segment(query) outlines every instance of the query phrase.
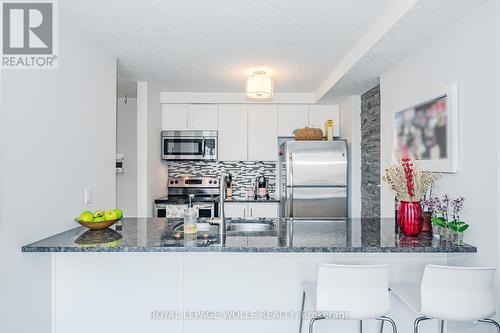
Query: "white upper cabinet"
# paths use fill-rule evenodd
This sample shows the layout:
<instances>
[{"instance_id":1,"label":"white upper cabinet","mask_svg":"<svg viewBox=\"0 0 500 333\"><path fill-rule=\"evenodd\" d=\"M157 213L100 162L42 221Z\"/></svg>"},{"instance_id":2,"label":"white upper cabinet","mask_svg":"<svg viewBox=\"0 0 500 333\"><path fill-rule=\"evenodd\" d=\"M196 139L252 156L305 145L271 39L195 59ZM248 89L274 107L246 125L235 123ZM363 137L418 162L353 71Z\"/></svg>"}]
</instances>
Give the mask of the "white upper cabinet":
<instances>
[{"instance_id":1,"label":"white upper cabinet","mask_svg":"<svg viewBox=\"0 0 500 333\"><path fill-rule=\"evenodd\" d=\"M217 130L218 126L218 113L216 104L194 104L190 105L189 128L196 130Z\"/></svg>"},{"instance_id":2,"label":"white upper cabinet","mask_svg":"<svg viewBox=\"0 0 500 333\"><path fill-rule=\"evenodd\" d=\"M213 104L162 104L162 130L185 130L189 129L198 130L217 130L217 120L218 118L217 105Z\"/></svg>"},{"instance_id":3,"label":"white upper cabinet","mask_svg":"<svg viewBox=\"0 0 500 333\"><path fill-rule=\"evenodd\" d=\"M277 106L275 105L266 104L258 105L252 104L248 106L248 160L255 161L273 161L277 160Z\"/></svg>"},{"instance_id":4,"label":"white upper cabinet","mask_svg":"<svg viewBox=\"0 0 500 333\"><path fill-rule=\"evenodd\" d=\"M182 130L189 129L189 114L190 104L162 104L162 130Z\"/></svg>"},{"instance_id":5,"label":"white upper cabinet","mask_svg":"<svg viewBox=\"0 0 500 333\"><path fill-rule=\"evenodd\" d=\"M295 130L300 128L307 127L308 125L309 114L308 105L302 104L296 105L286 104L278 105L278 136L293 136Z\"/></svg>"},{"instance_id":6,"label":"white upper cabinet","mask_svg":"<svg viewBox=\"0 0 500 333\"><path fill-rule=\"evenodd\" d=\"M225 104L223 105L219 105L218 126L218 159L224 161L243 161L247 160L247 106L243 104Z\"/></svg>"},{"instance_id":7,"label":"white upper cabinet","mask_svg":"<svg viewBox=\"0 0 500 333\"><path fill-rule=\"evenodd\" d=\"M322 105L316 104L318 105L309 105L309 127L313 127L320 128L324 130L326 120L333 119L334 123L334 136L339 138L340 134L339 127L340 129L339 105L333 104L328 104Z\"/></svg>"}]
</instances>

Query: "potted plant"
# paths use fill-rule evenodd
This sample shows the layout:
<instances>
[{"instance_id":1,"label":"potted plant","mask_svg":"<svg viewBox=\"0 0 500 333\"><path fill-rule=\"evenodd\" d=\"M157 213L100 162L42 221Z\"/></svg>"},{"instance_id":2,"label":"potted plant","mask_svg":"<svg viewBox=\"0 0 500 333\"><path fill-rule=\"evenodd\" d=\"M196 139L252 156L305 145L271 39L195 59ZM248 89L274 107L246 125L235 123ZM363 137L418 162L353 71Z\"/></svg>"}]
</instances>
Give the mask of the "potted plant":
<instances>
[{"instance_id":1,"label":"potted plant","mask_svg":"<svg viewBox=\"0 0 500 333\"><path fill-rule=\"evenodd\" d=\"M450 199L448 195L444 195L442 199L436 198L432 198L434 211L434 216L431 221L433 225L433 228L440 228L440 234L445 240L454 242L460 245L463 241L463 234L469 227L470 225L460 220L460 213L463 208L463 205L465 200L463 195L451 200L452 212L452 219L449 218L449 209Z\"/></svg>"},{"instance_id":2,"label":"potted plant","mask_svg":"<svg viewBox=\"0 0 500 333\"><path fill-rule=\"evenodd\" d=\"M394 192L399 204L398 212L397 216L400 229L405 235L410 236L417 235L422 229L423 216L422 212L421 201L430 187L434 184L439 175L427 171L423 171L415 165L414 161L408 157L402 157L399 162L390 166L385 170L385 174L382 178Z\"/></svg>"}]
</instances>

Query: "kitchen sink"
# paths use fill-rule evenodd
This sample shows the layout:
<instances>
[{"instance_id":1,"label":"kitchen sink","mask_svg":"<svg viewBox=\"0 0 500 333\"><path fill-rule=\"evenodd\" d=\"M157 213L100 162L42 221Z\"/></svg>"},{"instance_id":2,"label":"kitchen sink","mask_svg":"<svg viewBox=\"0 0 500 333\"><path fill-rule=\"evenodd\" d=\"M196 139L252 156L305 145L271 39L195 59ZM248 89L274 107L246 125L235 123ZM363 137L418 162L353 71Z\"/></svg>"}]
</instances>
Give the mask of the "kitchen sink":
<instances>
[{"instance_id":1,"label":"kitchen sink","mask_svg":"<svg viewBox=\"0 0 500 333\"><path fill-rule=\"evenodd\" d=\"M226 232L255 232L270 231L274 230L274 225L269 223L255 222L230 222L226 224ZM217 233L219 229L219 224L202 223L198 223L197 226L198 231L201 232ZM178 231L183 231L183 223L181 222L173 227L173 230Z\"/></svg>"},{"instance_id":2,"label":"kitchen sink","mask_svg":"<svg viewBox=\"0 0 500 333\"><path fill-rule=\"evenodd\" d=\"M239 223L228 223L226 227L226 231L245 232L255 232L270 231L274 229L274 225L267 223L249 223L241 222Z\"/></svg>"},{"instance_id":3,"label":"kitchen sink","mask_svg":"<svg viewBox=\"0 0 500 333\"><path fill-rule=\"evenodd\" d=\"M219 228L220 227L216 224L202 223L198 223L197 226L197 230L200 232L205 232L214 233L218 232ZM183 223L179 223L173 227L173 230L178 231L182 231L183 229Z\"/></svg>"}]
</instances>

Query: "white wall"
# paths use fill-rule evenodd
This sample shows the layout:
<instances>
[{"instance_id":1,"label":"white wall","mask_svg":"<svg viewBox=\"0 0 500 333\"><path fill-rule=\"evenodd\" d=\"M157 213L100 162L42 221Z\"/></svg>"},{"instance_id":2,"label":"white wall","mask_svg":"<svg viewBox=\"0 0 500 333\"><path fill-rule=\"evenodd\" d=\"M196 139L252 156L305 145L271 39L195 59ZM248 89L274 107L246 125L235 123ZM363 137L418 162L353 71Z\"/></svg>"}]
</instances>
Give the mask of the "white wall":
<instances>
[{"instance_id":1,"label":"white wall","mask_svg":"<svg viewBox=\"0 0 500 333\"><path fill-rule=\"evenodd\" d=\"M0 331L5 332L51 332L51 263L49 254L22 254L20 250L23 245L76 226L73 220L83 209L111 208L115 206L115 155L116 59L103 51L103 47L90 42L88 38L72 28L66 17L60 16L59 35L59 68L55 70L10 70L2 72L0 145L2 153L0 180L1 211L0 216ZM92 187L94 202L88 206L84 204L84 187Z\"/></svg>"},{"instance_id":2,"label":"white wall","mask_svg":"<svg viewBox=\"0 0 500 333\"><path fill-rule=\"evenodd\" d=\"M160 100L160 90L156 87L148 83L148 121L148 133L148 188L147 199L149 212L148 216L152 216L153 210L153 202L155 198L166 195L167 181L168 174L167 171L167 163L161 159L161 141L162 119L162 114Z\"/></svg>"},{"instance_id":3,"label":"white wall","mask_svg":"<svg viewBox=\"0 0 500 333\"><path fill-rule=\"evenodd\" d=\"M499 225L500 221L500 166L500 149L497 148L500 147L500 133L496 132L497 172L497 253L500 253L500 229ZM500 22L500 2L496 1L496 54L495 58L497 59L496 64L496 92L500 91ZM500 128L500 94L496 93L496 107L497 123L496 128ZM500 278L500 274L497 274L497 281L498 299L500 299ZM500 321L500 301L497 305L497 321ZM497 268L500 268L500 254L497 257Z\"/></svg>"},{"instance_id":4,"label":"white wall","mask_svg":"<svg viewBox=\"0 0 500 333\"><path fill-rule=\"evenodd\" d=\"M444 175L438 184L437 194L448 193L453 196L464 195L466 199L463 219L471 223L471 229L465 233L465 241L478 246L478 254L474 256L459 256L449 260L449 264L468 265L497 265L497 238L498 212L497 173L498 166L494 152L498 152L500 146L495 138L499 126L493 121L497 118L495 80L495 40L495 1L489 0L482 6L458 21L451 27L423 45L404 60L391 68L381 76L381 104L382 108L381 121L381 171L389 163L393 145L392 116L394 112L422 101L424 97L453 82L459 83L459 130L460 170L455 174ZM381 216L393 216L393 196L383 185ZM480 328L476 327L470 331L479 332Z\"/></svg>"},{"instance_id":5,"label":"white wall","mask_svg":"<svg viewBox=\"0 0 500 333\"><path fill-rule=\"evenodd\" d=\"M138 169L137 180L138 198L137 205L138 209L137 214L140 217L151 217L153 214L153 201L155 198L166 194L167 178L167 164L161 160L161 140L162 116L160 100L160 90L147 82L142 81L137 84L137 161Z\"/></svg>"},{"instance_id":6,"label":"white wall","mask_svg":"<svg viewBox=\"0 0 500 333\"><path fill-rule=\"evenodd\" d=\"M133 217L137 216L137 98L128 98L126 105L123 98L117 99L117 153L124 154L124 172L116 175L116 194L117 206L123 210L125 216L129 217Z\"/></svg>"},{"instance_id":7,"label":"white wall","mask_svg":"<svg viewBox=\"0 0 500 333\"><path fill-rule=\"evenodd\" d=\"M361 216L361 121L360 117L361 109L361 99L359 95L346 97L339 101L340 113L340 131L342 139L346 139L348 143L349 159L348 175L349 183L349 195L348 208L349 216L355 218Z\"/></svg>"}]
</instances>

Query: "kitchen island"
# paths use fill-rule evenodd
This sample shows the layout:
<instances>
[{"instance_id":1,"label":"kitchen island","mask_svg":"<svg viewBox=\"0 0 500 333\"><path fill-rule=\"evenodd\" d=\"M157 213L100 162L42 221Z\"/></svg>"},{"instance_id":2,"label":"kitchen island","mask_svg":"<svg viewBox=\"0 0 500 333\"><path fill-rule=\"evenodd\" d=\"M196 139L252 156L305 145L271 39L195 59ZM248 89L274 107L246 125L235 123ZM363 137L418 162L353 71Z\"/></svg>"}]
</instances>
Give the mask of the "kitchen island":
<instances>
[{"instance_id":1,"label":"kitchen island","mask_svg":"<svg viewBox=\"0 0 500 333\"><path fill-rule=\"evenodd\" d=\"M44 252L52 257L52 317L54 332L201 332L297 332L298 318L303 283L315 282L318 263L364 264L389 264L391 283L414 285L419 283L425 264L446 264L449 256L473 256L477 249L467 244L457 246L423 234L418 237L405 237L395 232L394 219L354 219L346 221L297 221L270 219L226 219L228 232L222 235L218 233L218 225L209 224L210 220L200 220L199 231L195 236L182 234L182 219L137 219L133 218L102 231L89 231L81 226L22 247L22 252ZM399 322L399 332L412 332L412 322L408 319L417 316L394 296L391 315ZM344 332L357 331L357 323L349 321L331 321L318 325L318 332L335 331ZM365 321L365 330L376 330L376 322ZM428 325L429 331L436 329Z\"/></svg>"},{"instance_id":2,"label":"kitchen island","mask_svg":"<svg viewBox=\"0 0 500 333\"><path fill-rule=\"evenodd\" d=\"M209 219L199 219L199 233L192 235L184 235L182 231L182 219L176 218L151 219L153 218L127 218L117 225L104 230L89 230L83 227L75 228L23 247L22 252L262 252L277 253L282 252L375 253L472 253L478 250L469 244L458 245L435 238L429 233L422 233L417 237L408 237L395 232L394 219L309 220L251 219L225 219L229 230L223 235L219 234L218 225Z\"/></svg>"}]
</instances>

